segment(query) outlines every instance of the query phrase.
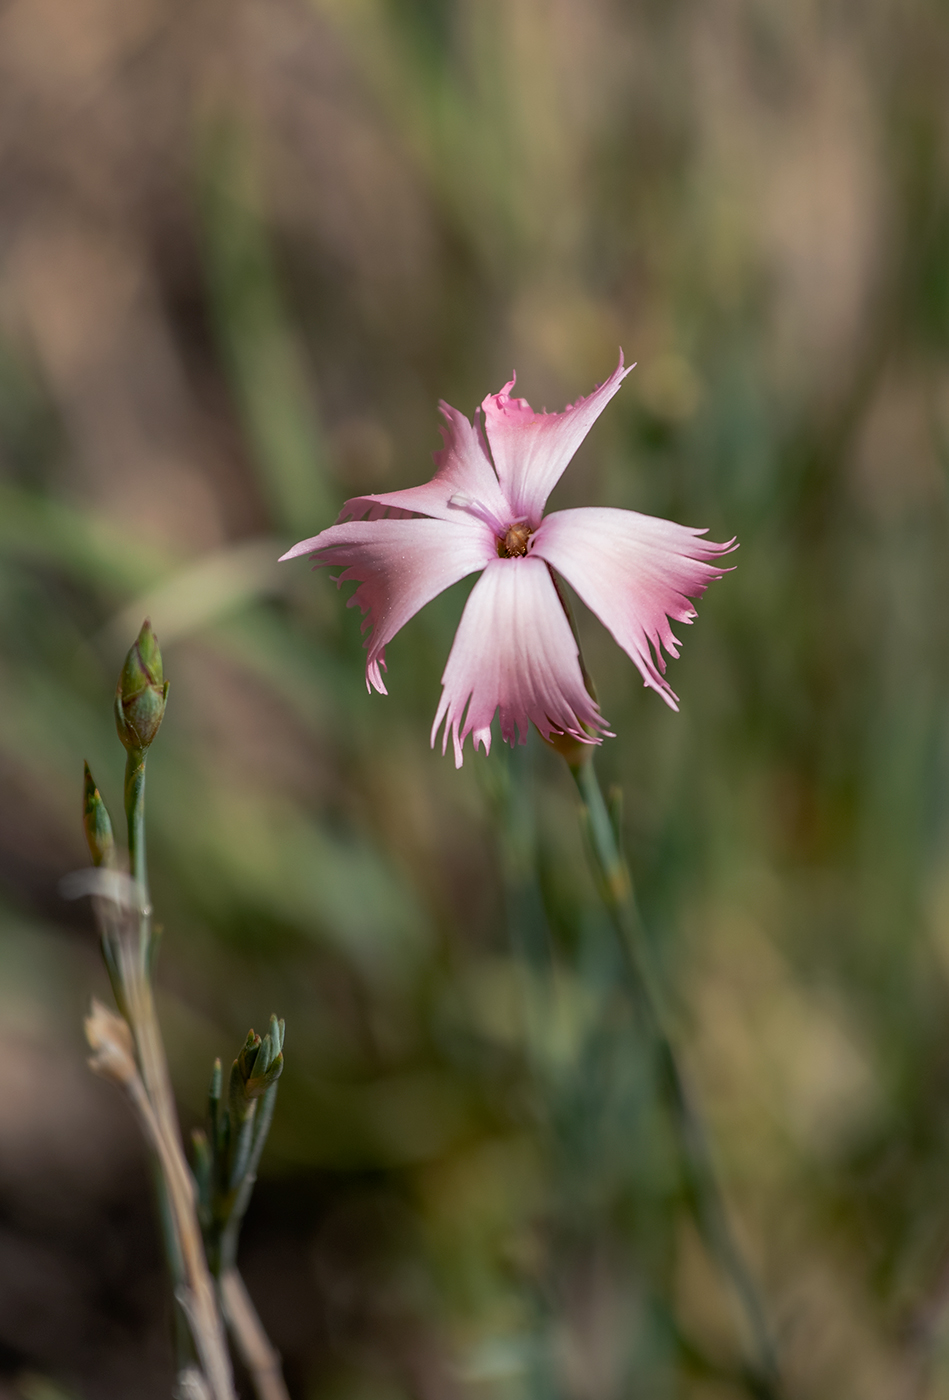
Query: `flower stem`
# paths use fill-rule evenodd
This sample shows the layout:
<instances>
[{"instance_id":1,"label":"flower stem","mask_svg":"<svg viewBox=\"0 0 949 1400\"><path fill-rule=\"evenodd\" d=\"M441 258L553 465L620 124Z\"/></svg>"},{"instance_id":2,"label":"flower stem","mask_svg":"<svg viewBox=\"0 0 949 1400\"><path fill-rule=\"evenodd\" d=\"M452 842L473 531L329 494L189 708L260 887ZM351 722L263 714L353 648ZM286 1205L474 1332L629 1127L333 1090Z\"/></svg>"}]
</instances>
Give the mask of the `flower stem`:
<instances>
[{"instance_id":1,"label":"flower stem","mask_svg":"<svg viewBox=\"0 0 949 1400\"><path fill-rule=\"evenodd\" d=\"M135 965L124 967L125 994L129 1000L143 1080L161 1122L171 1128L177 1137L177 1118L168 1066L157 1018L151 981L151 908L148 881L145 833L145 771L147 754L145 750L129 749L127 757L124 792L128 832L130 870L139 890L137 959Z\"/></svg>"},{"instance_id":2,"label":"flower stem","mask_svg":"<svg viewBox=\"0 0 949 1400\"><path fill-rule=\"evenodd\" d=\"M167 1108L171 1090L159 1041L156 1047L157 1022L149 978L150 906L147 869L145 830L145 780L147 751L133 748L127 751L124 787L124 800L127 822L130 873L138 888L137 943L130 947L128 939L120 934L117 948L121 999L117 996L121 1008L133 1029L143 1082L160 1118L167 1123ZM188 1322L176 1296L186 1284L185 1268L173 1209L160 1158L155 1155L152 1168L167 1263L172 1280L174 1329L179 1371L183 1370L194 1355Z\"/></svg>"},{"instance_id":3,"label":"flower stem","mask_svg":"<svg viewBox=\"0 0 949 1400\"><path fill-rule=\"evenodd\" d=\"M234 1394L226 1343L197 1221L192 1180L183 1151L168 1064L157 1015L151 979L153 940L145 842L145 749L128 748L124 792L128 832L130 871L137 887L137 910L118 922L108 939L121 982L121 1005L133 1033L144 1096L153 1113L146 1136L156 1152L154 1170L166 1255L173 1286L176 1344L180 1372L193 1358L193 1343L215 1400L231 1400Z\"/></svg>"},{"instance_id":4,"label":"flower stem","mask_svg":"<svg viewBox=\"0 0 949 1400\"><path fill-rule=\"evenodd\" d=\"M147 750L131 748L127 752L124 788L124 799L127 822L130 872L139 889L139 953L143 970L148 969L150 936L150 899L147 868L145 826L145 785Z\"/></svg>"},{"instance_id":5,"label":"flower stem","mask_svg":"<svg viewBox=\"0 0 949 1400\"><path fill-rule=\"evenodd\" d=\"M776 1400L780 1392L777 1359L754 1281L733 1233L713 1164L707 1135L668 1032L661 997L647 961L643 926L635 901L629 871L589 752L584 752L568 765L580 794L590 854L600 892L616 933L635 1005L655 1043L664 1088L678 1130L686 1173L698 1224L708 1249L729 1281L749 1335L753 1357L746 1377L750 1392L760 1400Z\"/></svg>"},{"instance_id":6,"label":"flower stem","mask_svg":"<svg viewBox=\"0 0 949 1400\"><path fill-rule=\"evenodd\" d=\"M144 905L148 904L148 886L145 835L145 774L147 750L129 749L127 755L124 789L125 810L127 818L131 873L142 889Z\"/></svg>"}]
</instances>

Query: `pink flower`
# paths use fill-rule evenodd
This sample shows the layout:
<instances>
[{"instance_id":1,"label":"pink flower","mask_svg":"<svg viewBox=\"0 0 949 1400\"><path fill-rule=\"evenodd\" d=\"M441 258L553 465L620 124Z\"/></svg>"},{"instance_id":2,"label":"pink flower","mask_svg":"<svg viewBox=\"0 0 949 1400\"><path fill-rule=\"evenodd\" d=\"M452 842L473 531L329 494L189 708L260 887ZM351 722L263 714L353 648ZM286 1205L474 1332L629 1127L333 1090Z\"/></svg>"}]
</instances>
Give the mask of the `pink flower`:
<instances>
[{"instance_id":1,"label":"pink flower","mask_svg":"<svg viewBox=\"0 0 949 1400\"><path fill-rule=\"evenodd\" d=\"M349 499L335 524L292 548L283 559L310 554L318 566L343 565L337 583L360 582L348 604L362 608L367 639L367 685L384 694L385 646L414 614L442 591L469 574L483 571L465 606L442 679L443 690L432 730L432 745L444 721L442 752L451 732L457 768L461 766L466 735L490 751L492 719L499 708L502 739L524 743L531 721L545 738L561 733L595 744L610 732L583 680L577 643L555 585L553 571L562 576L608 629L650 685L676 710L676 698L665 678L663 651L679 656L669 619L689 624L696 614L690 602L724 571L714 560L736 546L702 540L704 532L626 510L596 507L566 510L543 516L547 499L578 447L627 374L621 352L618 367L604 384L560 413L536 413L525 400L510 397L515 379L482 402L483 421L474 426L459 412L442 402L444 447L433 454L437 470L431 481L410 489Z\"/></svg>"}]
</instances>

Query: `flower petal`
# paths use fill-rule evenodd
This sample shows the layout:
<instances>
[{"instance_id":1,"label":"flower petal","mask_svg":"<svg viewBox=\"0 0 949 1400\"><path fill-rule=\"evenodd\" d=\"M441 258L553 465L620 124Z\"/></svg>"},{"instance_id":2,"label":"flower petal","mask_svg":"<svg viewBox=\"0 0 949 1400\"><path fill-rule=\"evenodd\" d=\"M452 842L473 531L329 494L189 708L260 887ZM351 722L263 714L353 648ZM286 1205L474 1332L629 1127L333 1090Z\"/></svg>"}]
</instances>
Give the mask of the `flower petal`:
<instances>
[{"instance_id":1,"label":"flower petal","mask_svg":"<svg viewBox=\"0 0 949 1400\"><path fill-rule=\"evenodd\" d=\"M385 669L384 646L413 615L446 588L498 557L493 530L464 512L459 519L451 521L397 518L337 524L288 551L283 560L308 554L316 560L316 566L343 565L346 570L336 579L337 585L353 580L361 581L346 606L359 606L365 615L361 630L372 630L367 642L367 686L387 694L379 668Z\"/></svg>"},{"instance_id":2,"label":"flower petal","mask_svg":"<svg viewBox=\"0 0 949 1400\"><path fill-rule=\"evenodd\" d=\"M547 561L571 584L585 604L596 614L641 671L646 685L657 689L673 710L678 699L662 675L666 665L660 648L677 658L679 644L671 633L669 618L689 624L697 613L688 598L699 598L710 582L721 577L724 569L709 561L737 547L734 541L719 545L699 538L704 532L658 518L613 508L581 508L556 512L546 517L532 539L532 553Z\"/></svg>"},{"instance_id":3,"label":"flower petal","mask_svg":"<svg viewBox=\"0 0 949 1400\"><path fill-rule=\"evenodd\" d=\"M516 375L499 393L486 397L482 405L488 439L502 490L510 503L515 519L526 518L534 529L539 524L547 498L591 427L633 367L624 368L623 355L620 350L619 363L613 374L588 397L580 399L560 413L535 412L524 399L511 398L509 392L515 383Z\"/></svg>"},{"instance_id":4,"label":"flower petal","mask_svg":"<svg viewBox=\"0 0 949 1400\"><path fill-rule=\"evenodd\" d=\"M442 401L439 408L447 422L447 427L439 427L445 445L432 454L437 468L435 476L427 483L404 490L352 498L344 504L337 523L366 516L372 521L383 517L402 518L413 513L445 520L457 520L459 507L449 504L451 496L462 495L480 504L506 528L513 516L501 490L481 433L457 410Z\"/></svg>"},{"instance_id":5,"label":"flower petal","mask_svg":"<svg viewBox=\"0 0 949 1400\"><path fill-rule=\"evenodd\" d=\"M444 719L442 753L446 751L449 731L453 738L456 768L462 765L464 740L472 731L475 750L481 742L490 751L492 719L499 706L502 738L513 746L518 735L524 744L531 721L545 738L560 730L583 742L597 743L609 732L597 706L584 687L577 645L546 565L537 557L502 559L494 557L468 598L442 680L443 690L432 731L432 746Z\"/></svg>"}]
</instances>

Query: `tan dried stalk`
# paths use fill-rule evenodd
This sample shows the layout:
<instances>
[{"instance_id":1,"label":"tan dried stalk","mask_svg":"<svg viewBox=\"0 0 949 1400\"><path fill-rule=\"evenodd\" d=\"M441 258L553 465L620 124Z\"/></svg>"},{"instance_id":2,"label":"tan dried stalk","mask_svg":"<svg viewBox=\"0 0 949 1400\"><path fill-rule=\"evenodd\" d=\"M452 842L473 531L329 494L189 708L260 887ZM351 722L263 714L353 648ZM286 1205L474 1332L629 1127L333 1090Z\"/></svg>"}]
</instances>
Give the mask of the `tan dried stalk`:
<instances>
[{"instance_id":1,"label":"tan dried stalk","mask_svg":"<svg viewBox=\"0 0 949 1400\"><path fill-rule=\"evenodd\" d=\"M220 1276L220 1293L226 1320L237 1345L241 1358L251 1377L259 1400L290 1400L283 1378L279 1353L272 1347L237 1268L228 1268Z\"/></svg>"},{"instance_id":2,"label":"tan dried stalk","mask_svg":"<svg viewBox=\"0 0 949 1400\"><path fill-rule=\"evenodd\" d=\"M89 1062L94 1071L120 1085L132 1103L145 1138L156 1157L166 1197L168 1215L180 1266L180 1278L176 1284L175 1297L187 1319L211 1400L237 1400L226 1338L197 1216L193 1180L183 1151L165 1052L157 1019L151 985L141 959L139 931L126 910L113 901L97 899L97 915L116 962L126 1020L95 1001L85 1024L87 1038L94 1053Z\"/></svg>"},{"instance_id":3,"label":"tan dried stalk","mask_svg":"<svg viewBox=\"0 0 949 1400\"><path fill-rule=\"evenodd\" d=\"M176 1296L190 1324L199 1359L212 1400L236 1400L229 1356L213 1283L207 1264L196 1214L193 1182L186 1162L177 1129L153 1103L136 1063L132 1026L95 999L84 1027L93 1053L89 1062L93 1071L121 1086L132 1104L145 1137L158 1161L167 1194L169 1210L180 1249L184 1282L177 1287ZM152 1039L151 1055L155 1053L154 1038L146 1035L145 1043ZM163 1060L160 1037L156 1042ZM141 1014L143 1008L141 1000L136 1010Z\"/></svg>"}]
</instances>

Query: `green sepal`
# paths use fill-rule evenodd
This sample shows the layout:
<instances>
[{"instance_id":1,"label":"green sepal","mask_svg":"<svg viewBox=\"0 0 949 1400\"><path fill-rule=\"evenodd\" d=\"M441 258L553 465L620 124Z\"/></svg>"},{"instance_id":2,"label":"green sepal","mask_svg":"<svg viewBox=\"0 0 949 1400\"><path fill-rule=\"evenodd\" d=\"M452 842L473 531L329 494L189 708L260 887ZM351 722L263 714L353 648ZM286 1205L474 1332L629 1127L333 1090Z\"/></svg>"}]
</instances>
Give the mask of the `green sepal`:
<instances>
[{"instance_id":1,"label":"green sepal","mask_svg":"<svg viewBox=\"0 0 949 1400\"><path fill-rule=\"evenodd\" d=\"M163 718L168 692L168 682L164 680L162 659L157 639L149 619L146 619L137 639L127 654L117 686L115 700L115 718L118 735L125 748L131 752L144 753L154 740Z\"/></svg>"},{"instance_id":2,"label":"green sepal","mask_svg":"<svg viewBox=\"0 0 949 1400\"><path fill-rule=\"evenodd\" d=\"M262 1096L279 1077L283 1068L283 1056L284 1022L272 1016L267 1034L263 1038L251 1030L232 1068L229 1084L229 1105L232 1117L236 1122L241 1122L254 1101Z\"/></svg>"},{"instance_id":3,"label":"green sepal","mask_svg":"<svg viewBox=\"0 0 949 1400\"><path fill-rule=\"evenodd\" d=\"M261 1037L251 1029L237 1057L233 1063L229 1079L228 1094L228 1104L232 1122L237 1123L242 1122L249 1105L245 1090L245 1084L252 1076L257 1057L257 1053L261 1045Z\"/></svg>"},{"instance_id":4,"label":"green sepal","mask_svg":"<svg viewBox=\"0 0 949 1400\"><path fill-rule=\"evenodd\" d=\"M255 1100L261 1097L280 1076L282 1072L284 1062L282 1052L270 1064L265 1073L251 1077L244 1086L244 1092L248 1099Z\"/></svg>"}]
</instances>

